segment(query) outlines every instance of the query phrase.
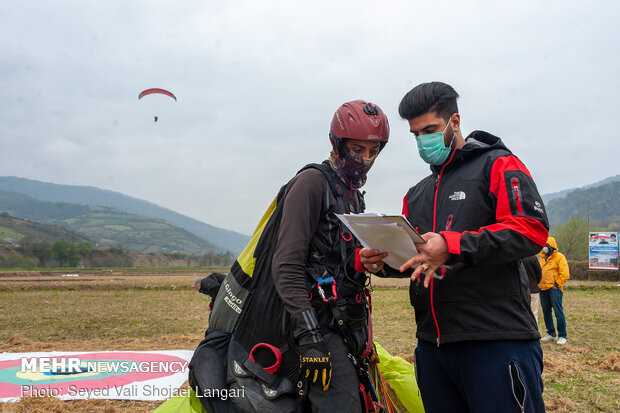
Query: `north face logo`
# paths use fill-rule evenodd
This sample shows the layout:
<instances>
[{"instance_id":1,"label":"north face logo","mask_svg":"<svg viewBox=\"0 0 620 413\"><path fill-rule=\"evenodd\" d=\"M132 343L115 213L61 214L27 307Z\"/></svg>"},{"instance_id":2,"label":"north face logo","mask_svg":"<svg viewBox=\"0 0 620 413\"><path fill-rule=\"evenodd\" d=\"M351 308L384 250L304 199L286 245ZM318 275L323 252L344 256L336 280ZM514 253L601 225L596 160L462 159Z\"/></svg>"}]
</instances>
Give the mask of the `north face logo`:
<instances>
[{"instance_id":1,"label":"north face logo","mask_svg":"<svg viewBox=\"0 0 620 413\"><path fill-rule=\"evenodd\" d=\"M466 199L466 195L465 192L461 191L456 191L451 195L450 194L449 199L453 201L463 200Z\"/></svg>"}]
</instances>

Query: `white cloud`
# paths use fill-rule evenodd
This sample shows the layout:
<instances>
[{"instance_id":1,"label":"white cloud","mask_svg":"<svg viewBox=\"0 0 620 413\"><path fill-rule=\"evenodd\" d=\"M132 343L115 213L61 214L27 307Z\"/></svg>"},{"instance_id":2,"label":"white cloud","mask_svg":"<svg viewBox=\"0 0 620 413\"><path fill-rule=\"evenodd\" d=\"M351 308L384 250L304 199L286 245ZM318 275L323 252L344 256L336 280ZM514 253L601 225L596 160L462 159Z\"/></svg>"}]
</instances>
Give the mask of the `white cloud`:
<instances>
[{"instance_id":1,"label":"white cloud","mask_svg":"<svg viewBox=\"0 0 620 413\"><path fill-rule=\"evenodd\" d=\"M5 92L0 104L0 145L0 175L13 175L59 183L98 186L147 200L218 226L249 234L279 187L307 162L320 162L329 153L328 128L334 110L346 100L362 98L377 102L390 117L392 132L390 143L371 172L366 188L368 209L399 213L405 190L429 172L419 158L405 122L398 118L397 106L404 93L420 82L439 80L452 84L461 95L460 104L464 130L484 129L499 136L527 164L543 194L590 183L618 173L617 139L613 124L618 77L618 3L614 1L529 1L516 2L324 1L302 2L107 1L5 2L0 5L0 88ZM137 101L138 92L149 87L163 87L176 93L178 102ZM160 121L152 122L156 110Z\"/></svg>"}]
</instances>

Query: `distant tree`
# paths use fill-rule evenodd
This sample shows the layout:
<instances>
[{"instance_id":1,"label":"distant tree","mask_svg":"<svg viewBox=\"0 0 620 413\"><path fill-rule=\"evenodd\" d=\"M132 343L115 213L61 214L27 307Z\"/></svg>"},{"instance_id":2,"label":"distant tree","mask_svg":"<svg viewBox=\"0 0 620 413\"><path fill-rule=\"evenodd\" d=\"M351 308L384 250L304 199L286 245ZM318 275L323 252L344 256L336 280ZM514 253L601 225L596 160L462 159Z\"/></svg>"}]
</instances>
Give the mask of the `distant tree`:
<instances>
[{"instance_id":1,"label":"distant tree","mask_svg":"<svg viewBox=\"0 0 620 413\"><path fill-rule=\"evenodd\" d=\"M559 251L563 253L569 260L587 260L588 256L588 231L589 233L587 220L580 216L574 216L563 224L557 226L552 230L551 234L557 240Z\"/></svg>"},{"instance_id":2,"label":"distant tree","mask_svg":"<svg viewBox=\"0 0 620 413\"><path fill-rule=\"evenodd\" d=\"M79 258L77 250L75 243L71 243L70 245L69 243L68 254L68 258L69 266L73 267L77 267L77 266L79 262Z\"/></svg>"},{"instance_id":3,"label":"distant tree","mask_svg":"<svg viewBox=\"0 0 620 413\"><path fill-rule=\"evenodd\" d=\"M223 253L217 251L213 249L208 249L205 253L197 257L197 261L198 265L203 266L226 266L231 265L234 261L236 257L229 252Z\"/></svg>"},{"instance_id":4,"label":"distant tree","mask_svg":"<svg viewBox=\"0 0 620 413\"><path fill-rule=\"evenodd\" d=\"M612 232L616 232L620 231L620 219L618 219L617 222L610 222L607 227L607 231Z\"/></svg>"},{"instance_id":5,"label":"distant tree","mask_svg":"<svg viewBox=\"0 0 620 413\"><path fill-rule=\"evenodd\" d=\"M47 266L47 265L52 258L53 256L53 252L50 246L46 246L42 248L37 256L39 260L43 266Z\"/></svg>"},{"instance_id":6,"label":"distant tree","mask_svg":"<svg viewBox=\"0 0 620 413\"><path fill-rule=\"evenodd\" d=\"M78 255L82 258L86 258L90 256L92 252L92 245L86 242L82 242L77 245L77 251Z\"/></svg>"},{"instance_id":7,"label":"distant tree","mask_svg":"<svg viewBox=\"0 0 620 413\"><path fill-rule=\"evenodd\" d=\"M23 258L21 267L24 268L35 268L39 267L40 263L38 259L36 257L32 257L28 256L30 257L25 257Z\"/></svg>"},{"instance_id":8,"label":"distant tree","mask_svg":"<svg viewBox=\"0 0 620 413\"><path fill-rule=\"evenodd\" d=\"M63 241L57 241L52 244L52 253L53 257L58 263L58 265L63 266L66 264L69 259L69 246L67 242Z\"/></svg>"},{"instance_id":9,"label":"distant tree","mask_svg":"<svg viewBox=\"0 0 620 413\"><path fill-rule=\"evenodd\" d=\"M22 255L17 252L13 250L9 252L7 257L6 262L8 268L18 268L22 266L22 263L23 259Z\"/></svg>"}]
</instances>

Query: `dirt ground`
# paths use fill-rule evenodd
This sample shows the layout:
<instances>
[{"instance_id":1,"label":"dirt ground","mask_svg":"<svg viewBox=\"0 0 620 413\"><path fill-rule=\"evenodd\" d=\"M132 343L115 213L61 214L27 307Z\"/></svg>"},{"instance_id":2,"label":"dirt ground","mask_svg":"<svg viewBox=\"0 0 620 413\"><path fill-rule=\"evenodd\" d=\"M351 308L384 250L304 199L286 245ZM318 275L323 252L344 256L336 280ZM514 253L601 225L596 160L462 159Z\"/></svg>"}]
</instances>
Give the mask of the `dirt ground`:
<instances>
[{"instance_id":1,"label":"dirt ground","mask_svg":"<svg viewBox=\"0 0 620 413\"><path fill-rule=\"evenodd\" d=\"M198 278L204 277L214 272L228 273L228 268L215 268L211 269L197 268L182 268L178 269L156 268L131 268L129 269L74 269L62 271L0 271L0 290L58 289L121 289L132 288L155 289L191 289ZM567 284L567 288L620 288L620 282L596 280L579 280L571 279ZM371 284L374 288L409 288L409 278L383 278L372 275Z\"/></svg>"},{"instance_id":2,"label":"dirt ground","mask_svg":"<svg viewBox=\"0 0 620 413\"><path fill-rule=\"evenodd\" d=\"M0 289L16 290L43 289L121 289L133 288L153 289L182 288L193 288L196 280L214 272L228 273L228 269L204 269L200 268L182 269L137 269L112 269L88 270L74 269L63 271L6 271L0 272Z\"/></svg>"},{"instance_id":3,"label":"dirt ground","mask_svg":"<svg viewBox=\"0 0 620 413\"><path fill-rule=\"evenodd\" d=\"M208 299L193 289L196 280L213 272L227 273L227 269L187 269L130 269L0 272L0 352L194 349L203 337L208 317L206 309ZM620 321L620 283L607 281L583 281L569 280L565 296L565 307L570 338L567 346L544 343L544 395L548 412L585 412L620 411L620 352L617 326ZM390 352L410 360L415 344L415 324L408 297L408 279L372 278L374 338ZM51 412L63 413L68 412L150 412L163 402L103 400L62 401L48 397L24 399L17 403L0 403L0 413ZM541 314L540 332L545 334Z\"/></svg>"}]
</instances>

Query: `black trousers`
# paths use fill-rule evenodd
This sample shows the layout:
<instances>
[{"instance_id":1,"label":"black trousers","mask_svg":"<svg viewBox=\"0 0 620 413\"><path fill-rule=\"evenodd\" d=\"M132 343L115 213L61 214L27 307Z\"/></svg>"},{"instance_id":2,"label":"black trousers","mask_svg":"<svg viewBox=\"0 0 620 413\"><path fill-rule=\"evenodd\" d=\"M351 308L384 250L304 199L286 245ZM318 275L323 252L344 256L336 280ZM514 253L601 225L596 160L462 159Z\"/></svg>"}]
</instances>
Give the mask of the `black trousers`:
<instances>
[{"instance_id":1,"label":"black trousers","mask_svg":"<svg viewBox=\"0 0 620 413\"><path fill-rule=\"evenodd\" d=\"M416 377L426 413L444 412L459 413L474 412L479 413L510 412L545 413L545 408L542 396L543 382L541 377L543 366L541 345L538 340L475 341L445 344L438 347L434 344L419 339L415 354Z\"/></svg>"}]
</instances>

